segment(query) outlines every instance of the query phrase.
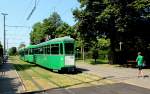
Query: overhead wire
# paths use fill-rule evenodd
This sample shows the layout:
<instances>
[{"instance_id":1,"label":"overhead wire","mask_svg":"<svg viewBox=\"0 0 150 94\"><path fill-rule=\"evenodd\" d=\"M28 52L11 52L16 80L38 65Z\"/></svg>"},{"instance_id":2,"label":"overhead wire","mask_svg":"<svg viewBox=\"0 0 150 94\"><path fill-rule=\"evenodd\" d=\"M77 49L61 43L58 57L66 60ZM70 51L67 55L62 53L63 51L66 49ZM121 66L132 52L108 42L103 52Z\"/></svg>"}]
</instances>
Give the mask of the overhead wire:
<instances>
[{"instance_id":1,"label":"overhead wire","mask_svg":"<svg viewBox=\"0 0 150 94\"><path fill-rule=\"evenodd\" d=\"M21 28L32 28L29 26L16 26L18 25L14 26L6 25L4 26L10 27Z\"/></svg>"},{"instance_id":2,"label":"overhead wire","mask_svg":"<svg viewBox=\"0 0 150 94\"><path fill-rule=\"evenodd\" d=\"M28 16L26 20L29 20L31 17L36 8L38 3L39 3L39 0L35 0L35 3L33 8Z\"/></svg>"},{"instance_id":3,"label":"overhead wire","mask_svg":"<svg viewBox=\"0 0 150 94\"><path fill-rule=\"evenodd\" d=\"M31 5L34 0L30 0L30 1L27 5L27 7L26 7L24 12L22 16L22 19L20 21L21 24L25 22L27 20L25 20L27 13L27 12L31 6Z\"/></svg>"},{"instance_id":4,"label":"overhead wire","mask_svg":"<svg viewBox=\"0 0 150 94\"><path fill-rule=\"evenodd\" d=\"M17 25L12 26L10 25L6 25L7 28L12 28L16 29L14 30L10 30L8 29L7 31L8 35L7 33L7 39L12 40L19 40L23 41L28 39L20 37L19 36L29 35L28 36L30 35L28 34L29 32L25 34L21 34L21 32L19 35L19 32L13 32L11 35L9 31L19 31L17 30L21 28L20 32L21 31L26 31L21 29L24 29L22 28L26 29L30 29L33 27L29 26L19 25L21 26ZM38 5L40 1L41 0L35 0L33 9L32 10L28 18L29 20L30 18ZM29 10L31 3L33 3L34 0L31 0L29 4L28 5L28 6L25 11L24 14L25 15L26 15L28 10ZM7 43L10 44L18 44L21 42L17 43L11 42L13 43ZM25 17L24 15L23 20ZM26 30L29 31L31 30ZM21 24L21 21L20 22Z\"/></svg>"}]
</instances>

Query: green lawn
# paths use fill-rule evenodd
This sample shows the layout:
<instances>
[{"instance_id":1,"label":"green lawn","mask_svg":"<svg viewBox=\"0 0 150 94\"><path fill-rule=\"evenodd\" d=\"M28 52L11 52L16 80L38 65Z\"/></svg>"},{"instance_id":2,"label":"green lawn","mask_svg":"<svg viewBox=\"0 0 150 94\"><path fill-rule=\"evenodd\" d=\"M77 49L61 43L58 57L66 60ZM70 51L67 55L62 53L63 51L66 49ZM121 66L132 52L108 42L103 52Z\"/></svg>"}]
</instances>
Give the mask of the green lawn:
<instances>
[{"instance_id":1,"label":"green lawn","mask_svg":"<svg viewBox=\"0 0 150 94\"><path fill-rule=\"evenodd\" d=\"M95 60L93 59L85 59L84 62L90 64L103 64L108 64L108 59L98 59L97 58L96 63L95 62ZM83 60L76 60L76 63L83 63Z\"/></svg>"}]
</instances>

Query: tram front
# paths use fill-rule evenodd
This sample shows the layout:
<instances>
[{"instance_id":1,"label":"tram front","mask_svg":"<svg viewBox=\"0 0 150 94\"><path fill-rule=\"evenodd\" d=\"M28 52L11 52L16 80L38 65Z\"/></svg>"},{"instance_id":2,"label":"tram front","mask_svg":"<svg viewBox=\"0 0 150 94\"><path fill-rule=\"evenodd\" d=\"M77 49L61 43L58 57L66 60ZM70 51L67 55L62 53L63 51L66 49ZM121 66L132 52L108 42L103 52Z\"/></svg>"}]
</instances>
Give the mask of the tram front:
<instances>
[{"instance_id":1,"label":"tram front","mask_svg":"<svg viewBox=\"0 0 150 94\"><path fill-rule=\"evenodd\" d=\"M75 49L74 42L70 43L66 43L64 44L65 54L65 67L67 67L69 71L74 71L75 69Z\"/></svg>"}]
</instances>

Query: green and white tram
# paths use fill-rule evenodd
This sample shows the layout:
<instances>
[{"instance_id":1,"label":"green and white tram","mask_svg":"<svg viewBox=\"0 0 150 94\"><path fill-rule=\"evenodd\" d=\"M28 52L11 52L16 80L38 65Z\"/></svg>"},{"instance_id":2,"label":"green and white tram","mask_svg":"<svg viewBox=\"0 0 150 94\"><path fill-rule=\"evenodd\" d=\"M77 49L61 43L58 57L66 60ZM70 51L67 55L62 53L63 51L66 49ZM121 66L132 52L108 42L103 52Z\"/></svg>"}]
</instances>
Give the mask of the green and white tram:
<instances>
[{"instance_id":1,"label":"green and white tram","mask_svg":"<svg viewBox=\"0 0 150 94\"><path fill-rule=\"evenodd\" d=\"M20 48L19 51L19 56L21 60L24 60L24 56L25 58L24 54L25 56L24 48Z\"/></svg>"},{"instance_id":2,"label":"green and white tram","mask_svg":"<svg viewBox=\"0 0 150 94\"><path fill-rule=\"evenodd\" d=\"M36 45L29 45L28 47L24 48L24 55L25 53L24 57L24 61L31 62L29 63L34 63L34 51L33 53L34 49L35 47L36 49Z\"/></svg>"},{"instance_id":3,"label":"green and white tram","mask_svg":"<svg viewBox=\"0 0 150 94\"><path fill-rule=\"evenodd\" d=\"M70 69L73 70L75 69L75 50L74 39L69 37L60 37L62 38L57 38L50 40L46 42L41 43L37 45L32 46L34 45L28 47L24 50L26 55L25 56L25 61L32 62L41 66L54 70ZM27 53L28 51L28 55Z\"/></svg>"}]
</instances>

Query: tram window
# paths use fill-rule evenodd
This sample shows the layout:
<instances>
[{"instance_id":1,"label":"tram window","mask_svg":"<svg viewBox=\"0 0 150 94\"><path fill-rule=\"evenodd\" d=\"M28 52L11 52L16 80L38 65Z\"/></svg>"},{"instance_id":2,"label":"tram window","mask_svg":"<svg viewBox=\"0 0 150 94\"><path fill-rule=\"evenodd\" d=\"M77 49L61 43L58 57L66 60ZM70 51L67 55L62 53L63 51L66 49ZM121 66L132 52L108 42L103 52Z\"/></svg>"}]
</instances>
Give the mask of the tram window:
<instances>
[{"instance_id":1,"label":"tram window","mask_svg":"<svg viewBox=\"0 0 150 94\"><path fill-rule=\"evenodd\" d=\"M34 54L34 49L31 49L31 54Z\"/></svg>"},{"instance_id":2,"label":"tram window","mask_svg":"<svg viewBox=\"0 0 150 94\"><path fill-rule=\"evenodd\" d=\"M37 49L37 54L40 54L40 48Z\"/></svg>"},{"instance_id":3,"label":"tram window","mask_svg":"<svg viewBox=\"0 0 150 94\"><path fill-rule=\"evenodd\" d=\"M37 49L35 47L34 52L34 54L37 54Z\"/></svg>"},{"instance_id":4,"label":"tram window","mask_svg":"<svg viewBox=\"0 0 150 94\"><path fill-rule=\"evenodd\" d=\"M39 54L39 48L37 48L36 51L37 54Z\"/></svg>"},{"instance_id":5,"label":"tram window","mask_svg":"<svg viewBox=\"0 0 150 94\"><path fill-rule=\"evenodd\" d=\"M38 54L38 49L36 47L35 52L35 54Z\"/></svg>"},{"instance_id":6,"label":"tram window","mask_svg":"<svg viewBox=\"0 0 150 94\"><path fill-rule=\"evenodd\" d=\"M27 50L25 50L25 56L27 54Z\"/></svg>"},{"instance_id":7,"label":"tram window","mask_svg":"<svg viewBox=\"0 0 150 94\"><path fill-rule=\"evenodd\" d=\"M31 49L28 50L29 56L31 53Z\"/></svg>"},{"instance_id":8,"label":"tram window","mask_svg":"<svg viewBox=\"0 0 150 94\"><path fill-rule=\"evenodd\" d=\"M51 54L59 54L59 44L52 44L51 47Z\"/></svg>"},{"instance_id":9,"label":"tram window","mask_svg":"<svg viewBox=\"0 0 150 94\"><path fill-rule=\"evenodd\" d=\"M47 47L45 45L44 50L44 54L48 53L47 52Z\"/></svg>"},{"instance_id":10,"label":"tram window","mask_svg":"<svg viewBox=\"0 0 150 94\"><path fill-rule=\"evenodd\" d=\"M27 50L25 50L25 56L27 54Z\"/></svg>"},{"instance_id":11,"label":"tram window","mask_svg":"<svg viewBox=\"0 0 150 94\"><path fill-rule=\"evenodd\" d=\"M60 54L63 54L63 44L60 44Z\"/></svg>"},{"instance_id":12,"label":"tram window","mask_svg":"<svg viewBox=\"0 0 150 94\"><path fill-rule=\"evenodd\" d=\"M32 54L34 54L34 49L32 47Z\"/></svg>"},{"instance_id":13,"label":"tram window","mask_svg":"<svg viewBox=\"0 0 150 94\"><path fill-rule=\"evenodd\" d=\"M25 54L27 55L28 54L28 50L25 50Z\"/></svg>"},{"instance_id":14,"label":"tram window","mask_svg":"<svg viewBox=\"0 0 150 94\"><path fill-rule=\"evenodd\" d=\"M40 53L38 54L43 54L43 47L40 48Z\"/></svg>"},{"instance_id":15,"label":"tram window","mask_svg":"<svg viewBox=\"0 0 150 94\"><path fill-rule=\"evenodd\" d=\"M45 48L43 46L42 48L42 54L46 53L45 52Z\"/></svg>"},{"instance_id":16,"label":"tram window","mask_svg":"<svg viewBox=\"0 0 150 94\"><path fill-rule=\"evenodd\" d=\"M29 54L32 54L32 49L29 49Z\"/></svg>"},{"instance_id":17,"label":"tram window","mask_svg":"<svg viewBox=\"0 0 150 94\"><path fill-rule=\"evenodd\" d=\"M28 56L30 53L30 49L28 49Z\"/></svg>"},{"instance_id":18,"label":"tram window","mask_svg":"<svg viewBox=\"0 0 150 94\"><path fill-rule=\"evenodd\" d=\"M40 48L38 48L38 54L40 54Z\"/></svg>"},{"instance_id":19,"label":"tram window","mask_svg":"<svg viewBox=\"0 0 150 94\"><path fill-rule=\"evenodd\" d=\"M74 50L74 44L72 43L65 43L65 54L73 54Z\"/></svg>"},{"instance_id":20,"label":"tram window","mask_svg":"<svg viewBox=\"0 0 150 94\"><path fill-rule=\"evenodd\" d=\"M47 54L50 54L50 45L48 45L47 48Z\"/></svg>"},{"instance_id":21,"label":"tram window","mask_svg":"<svg viewBox=\"0 0 150 94\"><path fill-rule=\"evenodd\" d=\"M43 55L45 50L43 46L42 48L42 53Z\"/></svg>"}]
</instances>

